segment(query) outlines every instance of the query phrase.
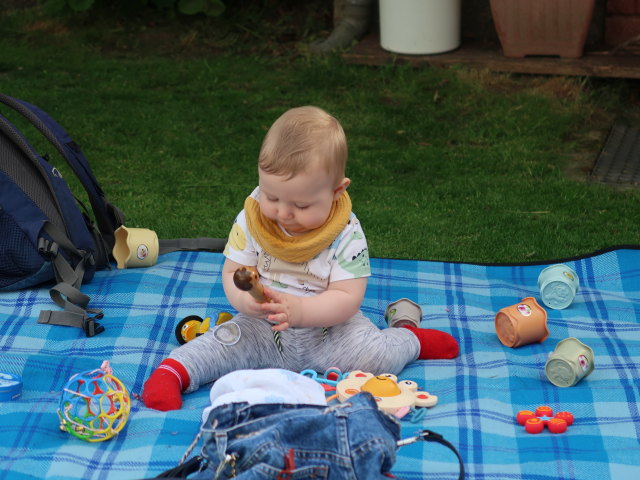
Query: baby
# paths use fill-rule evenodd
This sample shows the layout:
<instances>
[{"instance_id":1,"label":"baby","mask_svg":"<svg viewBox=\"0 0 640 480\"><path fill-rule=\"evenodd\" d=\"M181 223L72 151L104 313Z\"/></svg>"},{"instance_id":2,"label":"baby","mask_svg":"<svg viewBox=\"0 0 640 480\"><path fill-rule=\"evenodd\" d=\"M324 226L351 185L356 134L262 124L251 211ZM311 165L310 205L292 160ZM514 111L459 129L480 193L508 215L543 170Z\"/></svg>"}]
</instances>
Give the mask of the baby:
<instances>
[{"instance_id":1,"label":"baby","mask_svg":"<svg viewBox=\"0 0 640 480\"><path fill-rule=\"evenodd\" d=\"M332 367L345 371L360 370L375 373L398 373L409 363L417 359L455 358L460 350L457 341L445 332L408 326L380 329L360 312L370 271L367 242L361 225L354 213L347 189L351 182L345 175L347 152L346 138L340 122L319 107L306 106L291 109L278 118L268 131L261 148L258 163L259 184L244 202L244 208L235 219L224 253L226 258L222 270L223 287L229 303L239 312L232 319L172 351L145 383L143 397L146 406L160 410L180 409L182 402L181 396L232 371L247 369L283 368L297 372L307 369L323 372ZM241 267L257 269L267 301L262 302L234 284L233 275Z\"/></svg>"}]
</instances>

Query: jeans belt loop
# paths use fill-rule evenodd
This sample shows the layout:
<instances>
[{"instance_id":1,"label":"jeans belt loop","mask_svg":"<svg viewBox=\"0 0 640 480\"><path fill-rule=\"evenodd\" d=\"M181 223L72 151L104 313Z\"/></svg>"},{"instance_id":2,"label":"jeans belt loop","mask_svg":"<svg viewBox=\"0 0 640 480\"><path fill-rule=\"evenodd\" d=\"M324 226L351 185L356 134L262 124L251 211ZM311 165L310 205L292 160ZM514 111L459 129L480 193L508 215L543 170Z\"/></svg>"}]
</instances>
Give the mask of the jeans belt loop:
<instances>
[{"instance_id":1,"label":"jeans belt loop","mask_svg":"<svg viewBox=\"0 0 640 480\"><path fill-rule=\"evenodd\" d=\"M339 405L333 409L333 412L337 418L348 418L350 411L349 409L353 406L350 402L346 402Z\"/></svg>"},{"instance_id":2,"label":"jeans belt loop","mask_svg":"<svg viewBox=\"0 0 640 480\"><path fill-rule=\"evenodd\" d=\"M223 432L215 431L214 433L216 441L216 448L219 458L224 459L226 454L227 444L227 433Z\"/></svg>"}]
</instances>

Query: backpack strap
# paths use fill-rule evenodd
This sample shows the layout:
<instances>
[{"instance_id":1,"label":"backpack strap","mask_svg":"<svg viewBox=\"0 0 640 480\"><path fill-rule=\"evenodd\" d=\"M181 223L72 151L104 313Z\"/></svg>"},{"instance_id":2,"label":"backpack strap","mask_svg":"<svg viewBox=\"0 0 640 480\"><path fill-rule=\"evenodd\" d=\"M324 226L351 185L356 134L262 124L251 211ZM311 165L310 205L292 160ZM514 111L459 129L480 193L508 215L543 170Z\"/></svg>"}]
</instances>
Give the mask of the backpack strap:
<instances>
[{"instance_id":1,"label":"backpack strap","mask_svg":"<svg viewBox=\"0 0 640 480\"><path fill-rule=\"evenodd\" d=\"M90 257L86 252L76 249L63 233L48 221L44 228L45 233L55 241L49 242L42 238L40 239L39 250L45 255L50 257L53 265L57 283L49 292L52 299L63 311L41 310L37 323L78 327L82 329L89 338L104 331L104 327L96 321L103 318L102 310L86 308L91 298L80 291L86 261L91 261ZM206 251L219 252L223 250L226 244L226 239L220 238L178 238L159 240L159 254L177 251ZM66 251L71 252L82 259L74 270L64 257L58 253L58 247L64 247Z\"/></svg>"},{"instance_id":2,"label":"backpack strap","mask_svg":"<svg viewBox=\"0 0 640 480\"><path fill-rule=\"evenodd\" d=\"M124 223L124 214L119 208L109 202L91 170L89 165L80 148L71 138L64 128L43 110L27 102L0 93L0 102L11 108L28 120L33 126L41 132L58 151L69 165L80 181L88 195L98 228L107 246L105 258L96 258L97 266L104 267L109 264L109 254L115 242L114 231Z\"/></svg>"},{"instance_id":3,"label":"backpack strap","mask_svg":"<svg viewBox=\"0 0 640 480\"><path fill-rule=\"evenodd\" d=\"M93 261L91 253L82 250L78 250L58 228L50 222L45 222L44 231L53 241L49 241L40 236L38 247L40 253L49 258L52 263L57 283L49 292L52 299L63 311L42 310L39 315L38 323L78 327L82 329L89 338L104 331L104 327L94 320L103 318L102 310L86 308L91 298L80 291L85 269L85 263ZM68 254L77 256L81 259L74 269L68 261L59 251L59 247L63 247Z\"/></svg>"},{"instance_id":4,"label":"backpack strap","mask_svg":"<svg viewBox=\"0 0 640 480\"><path fill-rule=\"evenodd\" d=\"M84 331L87 337L92 337L104 331L104 326L97 322L103 315L101 311L90 309L83 309L70 302L64 301L65 311L42 310L39 315L38 323L64 326L79 327ZM73 292L69 292L68 298L72 298L73 293L81 293L78 289ZM87 315L90 313L95 313L94 316ZM61 294L64 288L60 289ZM77 307L77 311L72 310ZM63 287L67 284L61 284Z\"/></svg>"},{"instance_id":5,"label":"backpack strap","mask_svg":"<svg viewBox=\"0 0 640 480\"><path fill-rule=\"evenodd\" d=\"M87 253L77 249L53 224L47 222L44 229L48 236L52 238L54 242L49 242L42 238L40 240L39 251L51 258L58 283L50 289L50 297L63 311L41 310L37 323L78 327L84 331L88 338L104 331L104 327L96 321L103 318L102 310L86 308L91 298L80 291L84 269L85 262L91 260ZM159 254L177 251L208 251L219 252L223 250L226 244L226 239L220 238L179 238L159 240ZM83 259L74 270L62 255L57 253L59 246Z\"/></svg>"}]
</instances>

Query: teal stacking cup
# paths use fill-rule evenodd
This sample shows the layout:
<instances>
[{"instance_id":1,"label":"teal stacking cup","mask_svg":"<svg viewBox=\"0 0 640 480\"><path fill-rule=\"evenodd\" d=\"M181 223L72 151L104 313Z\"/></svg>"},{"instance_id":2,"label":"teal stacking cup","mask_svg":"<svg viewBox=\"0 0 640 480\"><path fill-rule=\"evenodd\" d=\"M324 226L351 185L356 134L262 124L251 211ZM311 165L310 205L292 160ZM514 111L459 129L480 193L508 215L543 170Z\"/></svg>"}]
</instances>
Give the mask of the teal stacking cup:
<instances>
[{"instance_id":1,"label":"teal stacking cup","mask_svg":"<svg viewBox=\"0 0 640 480\"><path fill-rule=\"evenodd\" d=\"M578 290L579 284L579 280L576 272L566 265L562 264L557 264L544 268L539 275L538 280L538 286L542 301L547 307L554 309L565 309L572 303Z\"/></svg>"},{"instance_id":2,"label":"teal stacking cup","mask_svg":"<svg viewBox=\"0 0 640 480\"><path fill-rule=\"evenodd\" d=\"M20 397L22 393L22 379L19 375L15 375L7 373L0 372L0 403L7 401L14 400Z\"/></svg>"}]
</instances>

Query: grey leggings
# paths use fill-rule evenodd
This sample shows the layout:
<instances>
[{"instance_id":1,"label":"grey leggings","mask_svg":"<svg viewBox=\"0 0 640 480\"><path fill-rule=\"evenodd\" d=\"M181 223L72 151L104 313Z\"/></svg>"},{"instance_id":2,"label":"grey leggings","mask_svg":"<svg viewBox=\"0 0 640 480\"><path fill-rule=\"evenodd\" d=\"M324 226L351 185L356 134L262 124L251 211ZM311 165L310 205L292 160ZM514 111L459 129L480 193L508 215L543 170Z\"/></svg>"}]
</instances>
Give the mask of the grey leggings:
<instances>
[{"instance_id":1,"label":"grey leggings","mask_svg":"<svg viewBox=\"0 0 640 480\"><path fill-rule=\"evenodd\" d=\"M419 341L413 333L403 328L386 328L381 330L360 312L345 323L331 327L324 333L324 328L290 328L280 333L281 351L275 340L271 326L267 321L238 314L232 320L217 327L172 351L169 357L181 363L189 374L190 384L186 392L197 390L201 385L212 382L222 376L235 370L246 369L280 368L298 372L309 368L321 373L334 366L344 372L359 370L375 374L390 373L397 375L406 365L419 357Z\"/></svg>"}]
</instances>

